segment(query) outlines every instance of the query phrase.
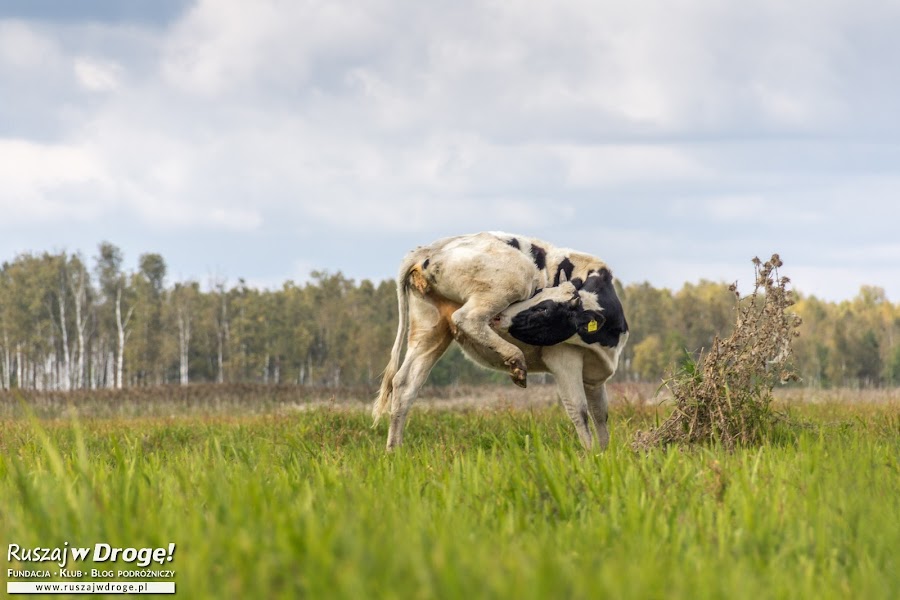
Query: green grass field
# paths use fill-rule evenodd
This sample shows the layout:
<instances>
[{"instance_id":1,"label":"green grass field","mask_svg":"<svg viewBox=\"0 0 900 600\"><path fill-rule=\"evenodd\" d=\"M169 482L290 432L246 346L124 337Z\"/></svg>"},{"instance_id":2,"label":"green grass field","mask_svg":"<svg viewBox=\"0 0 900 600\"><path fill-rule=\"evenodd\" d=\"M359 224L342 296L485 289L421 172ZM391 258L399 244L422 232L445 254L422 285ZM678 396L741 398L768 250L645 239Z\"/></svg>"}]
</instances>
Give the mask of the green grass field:
<instances>
[{"instance_id":1,"label":"green grass field","mask_svg":"<svg viewBox=\"0 0 900 600\"><path fill-rule=\"evenodd\" d=\"M559 407L429 410L415 407L401 452L384 455L385 423L374 430L363 408L328 408L231 416L220 414L37 419L8 415L0 421L0 541L3 545L3 570L36 566L7 561L8 543L23 547L89 546L102 542L121 547L177 547L173 562L146 568L174 568L178 597L187 598L482 598L897 598L900 590L900 403L844 403L795 405L791 414L808 425L783 432L764 447L729 454L715 448L634 453L628 447L635 429L651 426L655 415L624 405L612 407L612 446L602 455L581 451L570 424ZM111 568L87 561L80 568Z\"/></svg>"}]
</instances>

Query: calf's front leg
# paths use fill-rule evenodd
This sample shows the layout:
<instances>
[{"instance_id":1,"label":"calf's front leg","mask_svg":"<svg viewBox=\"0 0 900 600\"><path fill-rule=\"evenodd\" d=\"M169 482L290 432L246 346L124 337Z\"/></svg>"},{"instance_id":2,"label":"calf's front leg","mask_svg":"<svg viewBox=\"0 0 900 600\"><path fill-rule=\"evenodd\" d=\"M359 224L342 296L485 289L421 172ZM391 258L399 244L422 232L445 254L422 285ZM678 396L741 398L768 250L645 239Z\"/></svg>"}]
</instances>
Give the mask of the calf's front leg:
<instances>
[{"instance_id":1,"label":"calf's front leg","mask_svg":"<svg viewBox=\"0 0 900 600\"><path fill-rule=\"evenodd\" d=\"M597 434L597 440L601 449L606 449L609 443L608 416L608 397L605 382L598 384L591 384L585 383L584 388L587 401L591 416L594 422Z\"/></svg>"},{"instance_id":2,"label":"calf's front leg","mask_svg":"<svg viewBox=\"0 0 900 600\"><path fill-rule=\"evenodd\" d=\"M590 420L583 378L583 354L579 349L565 344L554 345L543 349L542 356L545 364L556 380L559 396L566 411L572 421L580 440L585 448L589 450L593 447L593 434L590 427Z\"/></svg>"}]
</instances>

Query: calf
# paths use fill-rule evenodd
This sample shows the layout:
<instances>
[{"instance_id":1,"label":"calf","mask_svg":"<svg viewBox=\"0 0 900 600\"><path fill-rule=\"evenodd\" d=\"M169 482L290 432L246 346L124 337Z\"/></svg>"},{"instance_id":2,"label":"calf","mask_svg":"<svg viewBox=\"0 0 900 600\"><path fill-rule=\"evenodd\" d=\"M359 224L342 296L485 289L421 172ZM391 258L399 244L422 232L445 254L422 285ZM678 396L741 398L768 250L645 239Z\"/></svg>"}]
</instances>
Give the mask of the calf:
<instances>
[{"instance_id":1,"label":"calf","mask_svg":"<svg viewBox=\"0 0 900 600\"><path fill-rule=\"evenodd\" d=\"M556 379L561 399L584 445L589 449L594 442L587 415L592 415L601 447L608 443L606 381L615 373L619 355L627 339L628 327L607 266L594 257L520 236L492 232L445 239L411 252L402 263L397 283L399 315L398 332L373 411L376 420L390 407L391 421L387 444L388 450L400 445L407 412L432 367L455 338L469 358L490 368L509 372L516 384L526 386L526 364L533 370L552 373ZM407 338L407 351L402 366L399 358L405 334Z\"/></svg>"}]
</instances>

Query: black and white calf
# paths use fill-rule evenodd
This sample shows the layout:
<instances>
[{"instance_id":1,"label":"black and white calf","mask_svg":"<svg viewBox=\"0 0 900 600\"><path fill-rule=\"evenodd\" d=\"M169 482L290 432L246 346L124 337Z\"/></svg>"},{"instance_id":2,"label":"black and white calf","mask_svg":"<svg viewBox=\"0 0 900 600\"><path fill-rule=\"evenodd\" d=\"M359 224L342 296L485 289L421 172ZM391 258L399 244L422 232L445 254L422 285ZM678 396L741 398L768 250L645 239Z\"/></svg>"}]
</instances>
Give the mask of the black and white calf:
<instances>
[{"instance_id":1,"label":"black and white calf","mask_svg":"<svg viewBox=\"0 0 900 600\"><path fill-rule=\"evenodd\" d=\"M471 359L489 368L509 372L514 382L524 388L528 370L553 373L561 399L585 447L590 448L595 441L588 420L593 419L601 448L608 444L606 381L615 373L619 356L628 338L628 326L607 265L595 257L522 236L499 233L482 233L439 240L431 245L417 248L404 259L397 280L399 316L398 332L372 413L377 420L390 407L391 420L387 443L388 450L400 445L408 410L432 368L454 339ZM408 349L401 365L400 356L405 336Z\"/></svg>"}]
</instances>

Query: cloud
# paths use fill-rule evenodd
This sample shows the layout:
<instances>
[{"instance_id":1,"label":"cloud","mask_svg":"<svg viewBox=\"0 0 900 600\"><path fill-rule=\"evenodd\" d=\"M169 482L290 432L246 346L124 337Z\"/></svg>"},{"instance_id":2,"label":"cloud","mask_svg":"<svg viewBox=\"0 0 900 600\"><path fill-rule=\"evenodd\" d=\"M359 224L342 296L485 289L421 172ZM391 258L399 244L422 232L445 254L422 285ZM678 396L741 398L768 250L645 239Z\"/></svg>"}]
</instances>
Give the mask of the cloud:
<instances>
[{"instance_id":1,"label":"cloud","mask_svg":"<svg viewBox=\"0 0 900 600\"><path fill-rule=\"evenodd\" d=\"M169 2L165 18L102 21L0 18L0 201L10 216L0 227L57 222L66 215L144 233L201 231L280 240L303 234L294 260L314 265L351 257L327 239L351 239L372 249L353 268L391 274L396 253L431 236L487 229L521 230L617 260L619 273L707 277L772 246L792 249L811 266L819 255L851 256L866 238L892 235L888 218L865 224L864 212L887 214L900 187L896 173L899 85L883 73L900 44L889 23L900 16L900 7L866 1L853 7L842 1L759 2L749 6L704 1L625 3L618 2L490 3L473 0L425 5L384 1L201 0L190 5ZM664 255L685 268L650 269Z\"/></svg>"},{"instance_id":2,"label":"cloud","mask_svg":"<svg viewBox=\"0 0 900 600\"><path fill-rule=\"evenodd\" d=\"M338 60L359 53L356 58L363 58L363 50L377 28L372 9L366 3L339 1L298 3L279 0L255 3L251 10L240 0L200 0L172 30L164 45L161 70L165 82L187 92L204 96L229 96L246 92L260 86L286 91L308 83L319 67L318 61Z\"/></svg>"},{"instance_id":3,"label":"cloud","mask_svg":"<svg viewBox=\"0 0 900 600\"><path fill-rule=\"evenodd\" d=\"M44 68L53 65L58 62L60 58L57 44L25 23L16 21L6 21L0 20L0 64L5 69L13 69L20 70Z\"/></svg>"},{"instance_id":4,"label":"cloud","mask_svg":"<svg viewBox=\"0 0 900 600\"><path fill-rule=\"evenodd\" d=\"M792 228L821 225L828 210L823 210L826 203L821 198L811 206L796 205L796 199L806 200L808 196L795 196L794 204L780 192L743 195L731 195L717 196L697 202L706 218L716 224L734 227L744 225L756 227L766 225L765 231L771 232L773 228L787 226ZM809 196L816 196L814 191ZM682 202L682 207L686 204Z\"/></svg>"},{"instance_id":5,"label":"cloud","mask_svg":"<svg viewBox=\"0 0 900 600\"><path fill-rule=\"evenodd\" d=\"M121 68L116 62L105 60L98 60L86 57L80 57L75 60L74 65L75 74L81 86L85 89L92 92L108 92L115 91L119 86Z\"/></svg>"},{"instance_id":6,"label":"cloud","mask_svg":"<svg viewBox=\"0 0 900 600\"><path fill-rule=\"evenodd\" d=\"M822 299L833 301L845 300L855 297L863 286L876 285L887 289L887 297L893 302L900 302L900 291L895 284L897 273L896 267L888 266L871 267L864 270L850 267L807 265L798 265L787 271L795 289L807 296L814 295Z\"/></svg>"},{"instance_id":7,"label":"cloud","mask_svg":"<svg viewBox=\"0 0 900 600\"><path fill-rule=\"evenodd\" d=\"M6 165L0 171L0 211L7 226L29 224L38 224L46 221L87 220L101 216L107 207L104 197L110 182L100 159L87 147L70 145L50 145L18 140L0 140L0 165Z\"/></svg>"},{"instance_id":8,"label":"cloud","mask_svg":"<svg viewBox=\"0 0 900 600\"><path fill-rule=\"evenodd\" d=\"M609 145L570 145L557 148L557 152L567 165L568 181L572 186L594 188L615 185L657 185L679 181L701 181L713 176L712 171L691 155L690 150L675 145L651 144L613 144Z\"/></svg>"}]
</instances>

